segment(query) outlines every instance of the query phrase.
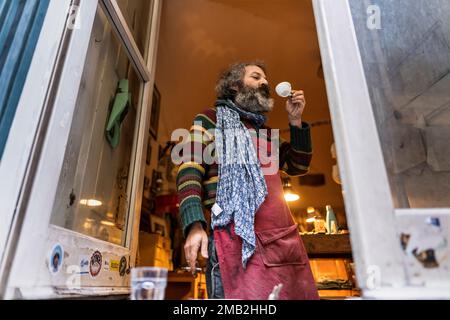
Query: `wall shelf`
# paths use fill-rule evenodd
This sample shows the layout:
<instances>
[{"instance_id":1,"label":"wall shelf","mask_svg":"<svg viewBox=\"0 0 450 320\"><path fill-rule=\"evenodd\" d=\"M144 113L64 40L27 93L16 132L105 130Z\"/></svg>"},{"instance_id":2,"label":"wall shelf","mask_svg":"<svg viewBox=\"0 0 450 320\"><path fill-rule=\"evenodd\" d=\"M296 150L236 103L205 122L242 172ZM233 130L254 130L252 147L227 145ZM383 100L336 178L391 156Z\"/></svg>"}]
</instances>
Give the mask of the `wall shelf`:
<instances>
[{"instance_id":1,"label":"wall shelf","mask_svg":"<svg viewBox=\"0 0 450 320\"><path fill-rule=\"evenodd\" d=\"M309 257L331 257L352 258L352 251L349 234L338 234L334 235L322 234L302 234L301 237L302 239Z\"/></svg>"}]
</instances>

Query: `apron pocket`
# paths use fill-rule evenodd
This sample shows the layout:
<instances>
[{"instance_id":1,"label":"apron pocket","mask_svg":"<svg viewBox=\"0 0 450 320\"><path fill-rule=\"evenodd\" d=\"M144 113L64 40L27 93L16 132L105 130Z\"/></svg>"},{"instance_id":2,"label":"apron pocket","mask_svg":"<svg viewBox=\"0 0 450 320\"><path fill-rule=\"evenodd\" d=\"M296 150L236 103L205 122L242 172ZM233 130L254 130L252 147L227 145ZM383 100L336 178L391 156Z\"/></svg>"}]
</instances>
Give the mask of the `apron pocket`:
<instances>
[{"instance_id":1,"label":"apron pocket","mask_svg":"<svg viewBox=\"0 0 450 320\"><path fill-rule=\"evenodd\" d=\"M297 227L297 224L286 228L280 228L267 230L260 232L255 232L260 244L260 251L264 264L268 267L272 267L288 265L303 265L306 263L303 254Z\"/></svg>"}]
</instances>

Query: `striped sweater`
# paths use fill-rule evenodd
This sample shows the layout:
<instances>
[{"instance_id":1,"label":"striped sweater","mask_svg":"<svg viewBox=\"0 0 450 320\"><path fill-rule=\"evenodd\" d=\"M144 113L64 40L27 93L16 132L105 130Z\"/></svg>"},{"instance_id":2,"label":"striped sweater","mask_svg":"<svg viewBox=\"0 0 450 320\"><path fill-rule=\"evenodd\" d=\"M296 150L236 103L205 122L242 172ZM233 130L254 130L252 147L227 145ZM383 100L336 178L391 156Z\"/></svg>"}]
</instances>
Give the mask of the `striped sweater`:
<instances>
[{"instance_id":1,"label":"striped sweater","mask_svg":"<svg viewBox=\"0 0 450 320\"><path fill-rule=\"evenodd\" d=\"M205 209L211 209L215 202L218 178L218 163L208 165L201 159L194 155L194 150L202 150L202 153L215 138L209 133L216 128L216 108L211 108L197 115L194 120L194 124L190 130L190 138L187 143L191 144L192 154L182 154L182 163L179 168L177 178L177 185L180 208L180 217L184 235L186 238L190 226L195 222L201 222L206 230L207 224L204 213ZM310 163L312 158L312 147L310 131L310 126L304 122L302 128L290 126L291 134L291 139L290 143L280 137L279 146L279 169L291 176L296 176L305 175L309 170ZM255 129L250 132L254 135L258 132L250 121L241 118L241 120L248 129ZM270 127L264 127L260 129L267 129L267 139L270 143Z\"/></svg>"}]
</instances>

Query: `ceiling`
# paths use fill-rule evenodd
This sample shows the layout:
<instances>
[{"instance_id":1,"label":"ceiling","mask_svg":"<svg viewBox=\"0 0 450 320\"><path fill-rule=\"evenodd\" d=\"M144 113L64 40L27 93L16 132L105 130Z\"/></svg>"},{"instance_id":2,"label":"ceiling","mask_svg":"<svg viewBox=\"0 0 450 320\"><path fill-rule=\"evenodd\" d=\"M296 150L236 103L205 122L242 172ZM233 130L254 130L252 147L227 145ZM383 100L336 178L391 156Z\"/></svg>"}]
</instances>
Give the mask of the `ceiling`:
<instances>
[{"instance_id":1,"label":"ceiling","mask_svg":"<svg viewBox=\"0 0 450 320\"><path fill-rule=\"evenodd\" d=\"M310 122L330 119L324 80L321 71L321 60L311 0L165 0L163 7L156 76L156 83L162 96L159 140L162 145L170 139L171 132L177 128L189 128L195 115L203 110L212 106L215 100L214 88L219 73L232 62L260 59L265 61L268 67L267 75L272 88L279 82L290 81L296 89L302 89L306 92L307 105L303 120ZM324 207L327 203L337 207L344 207L340 187L332 181L331 172L334 163L330 151L333 140L331 125L312 128L314 157L312 165L312 173L326 173L326 186L318 188L299 186L295 177L293 181L294 188L302 195L301 200L291 206L294 211L309 206ZM269 125L274 128L288 129L287 116L282 98L276 98L275 109L269 116Z\"/></svg>"}]
</instances>

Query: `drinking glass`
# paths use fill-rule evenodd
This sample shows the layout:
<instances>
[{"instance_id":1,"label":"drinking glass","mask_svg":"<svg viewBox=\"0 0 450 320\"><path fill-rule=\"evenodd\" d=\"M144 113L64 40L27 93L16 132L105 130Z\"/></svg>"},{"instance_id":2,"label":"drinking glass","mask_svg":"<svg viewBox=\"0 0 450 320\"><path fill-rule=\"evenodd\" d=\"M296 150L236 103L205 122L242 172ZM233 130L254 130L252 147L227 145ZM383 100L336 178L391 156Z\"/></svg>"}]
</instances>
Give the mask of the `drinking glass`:
<instances>
[{"instance_id":1,"label":"drinking glass","mask_svg":"<svg viewBox=\"0 0 450 320\"><path fill-rule=\"evenodd\" d=\"M153 267L141 267L132 269L131 274L131 287L132 291L131 300L164 300L165 296L165 292L167 285L167 280L168 270L163 268Z\"/></svg>"}]
</instances>

